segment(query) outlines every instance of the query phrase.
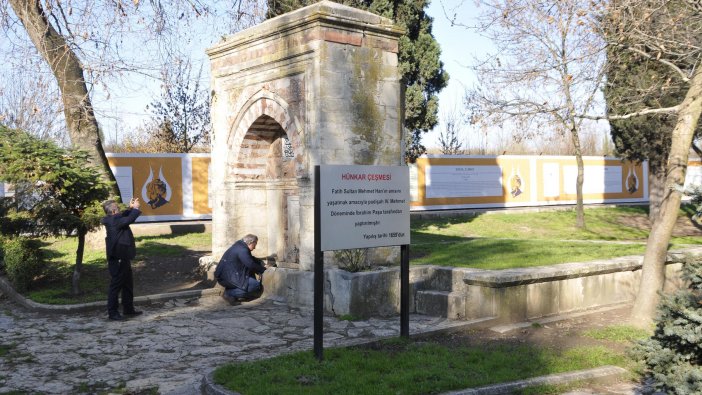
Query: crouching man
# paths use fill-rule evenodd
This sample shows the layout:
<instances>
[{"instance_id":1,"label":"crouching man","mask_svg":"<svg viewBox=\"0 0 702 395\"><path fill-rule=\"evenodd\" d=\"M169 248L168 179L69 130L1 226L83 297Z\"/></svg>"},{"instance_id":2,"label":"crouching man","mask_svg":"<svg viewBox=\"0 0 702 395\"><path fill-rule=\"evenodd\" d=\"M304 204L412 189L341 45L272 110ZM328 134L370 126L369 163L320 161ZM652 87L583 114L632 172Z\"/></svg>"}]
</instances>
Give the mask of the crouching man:
<instances>
[{"instance_id":1,"label":"crouching man","mask_svg":"<svg viewBox=\"0 0 702 395\"><path fill-rule=\"evenodd\" d=\"M230 304L235 304L240 300L250 300L260 296L262 289L262 277L256 279L256 274L262 275L266 268L263 264L262 260L254 257L251 252L256 248L258 237L249 233L240 240L235 242L223 255L216 268L214 275L218 283L225 288L223 296Z\"/></svg>"}]
</instances>

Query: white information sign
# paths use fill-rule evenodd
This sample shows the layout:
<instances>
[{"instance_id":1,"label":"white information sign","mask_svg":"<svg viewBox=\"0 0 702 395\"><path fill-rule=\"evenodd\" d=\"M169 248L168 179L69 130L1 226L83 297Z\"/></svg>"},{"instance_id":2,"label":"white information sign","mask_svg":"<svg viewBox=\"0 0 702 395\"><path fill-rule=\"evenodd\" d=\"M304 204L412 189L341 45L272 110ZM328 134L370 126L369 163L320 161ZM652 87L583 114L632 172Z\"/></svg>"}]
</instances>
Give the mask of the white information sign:
<instances>
[{"instance_id":1,"label":"white information sign","mask_svg":"<svg viewBox=\"0 0 702 395\"><path fill-rule=\"evenodd\" d=\"M320 170L320 217L321 247L322 251L410 244L409 175L408 166L321 165Z\"/></svg>"},{"instance_id":2,"label":"white information sign","mask_svg":"<svg viewBox=\"0 0 702 395\"><path fill-rule=\"evenodd\" d=\"M543 193L544 197L558 197L560 194L560 170L558 163L544 163L543 168L543 183L542 181L543 189Z\"/></svg>"},{"instance_id":3,"label":"white information sign","mask_svg":"<svg viewBox=\"0 0 702 395\"><path fill-rule=\"evenodd\" d=\"M592 165L584 167L583 194L590 194L617 193L622 193L622 166L600 166ZM564 189L566 194L576 194L577 166L564 166L563 170L564 182Z\"/></svg>"},{"instance_id":4,"label":"white information sign","mask_svg":"<svg viewBox=\"0 0 702 395\"><path fill-rule=\"evenodd\" d=\"M502 169L498 166L487 166L483 165L475 166L455 166L440 165L436 166L428 166L426 176L426 198L433 198L499 196L503 196L502 179Z\"/></svg>"},{"instance_id":5,"label":"white information sign","mask_svg":"<svg viewBox=\"0 0 702 395\"><path fill-rule=\"evenodd\" d=\"M409 176L410 198L412 202L419 201L419 191L418 172L416 164L409 164Z\"/></svg>"},{"instance_id":6,"label":"white information sign","mask_svg":"<svg viewBox=\"0 0 702 395\"><path fill-rule=\"evenodd\" d=\"M116 166L111 168L117 182L117 185L120 191L122 202L128 204L133 197L132 176L132 167L128 166Z\"/></svg>"}]
</instances>

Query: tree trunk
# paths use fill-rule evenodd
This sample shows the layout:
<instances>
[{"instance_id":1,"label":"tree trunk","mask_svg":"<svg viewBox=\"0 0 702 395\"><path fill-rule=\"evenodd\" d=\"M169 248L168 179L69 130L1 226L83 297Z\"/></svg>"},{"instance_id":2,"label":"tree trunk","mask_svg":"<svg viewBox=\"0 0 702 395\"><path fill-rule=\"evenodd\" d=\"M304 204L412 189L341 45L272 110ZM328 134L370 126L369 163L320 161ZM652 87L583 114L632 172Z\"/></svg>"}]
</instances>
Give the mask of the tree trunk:
<instances>
[{"instance_id":1,"label":"tree trunk","mask_svg":"<svg viewBox=\"0 0 702 395\"><path fill-rule=\"evenodd\" d=\"M649 184L649 221L652 228L660 214L660 207L662 203L665 190L665 168L664 164L659 164L657 165L649 162L649 172L648 176Z\"/></svg>"},{"instance_id":2,"label":"tree trunk","mask_svg":"<svg viewBox=\"0 0 702 395\"><path fill-rule=\"evenodd\" d=\"M115 196L119 196L119 189L116 184L116 180L110 168L100 140L98 123L95 117L84 76L82 65L76 55L67 44L65 39L49 22L39 0L9 0L10 5L22 23L35 47L50 67L55 77L61 92L67 128L74 148L82 149L90 153L91 163L101 168L103 176L106 180L113 182L112 191Z\"/></svg>"},{"instance_id":3,"label":"tree trunk","mask_svg":"<svg viewBox=\"0 0 702 395\"><path fill-rule=\"evenodd\" d=\"M78 244L76 252L76 258L72 280L72 295L78 295L81 293L79 281L81 276L86 235L87 231L81 229L78 233Z\"/></svg>"},{"instance_id":4,"label":"tree trunk","mask_svg":"<svg viewBox=\"0 0 702 395\"><path fill-rule=\"evenodd\" d=\"M577 168L576 191L576 228L585 228L585 222L583 200L584 167L584 164L582 156L582 152L577 129L574 122L571 131L571 135L576 158Z\"/></svg>"},{"instance_id":5,"label":"tree trunk","mask_svg":"<svg viewBox=\"0 0 702 395\"><path fill-rule=\"evenodd\" d=\"M682 103L678 115L678 119L672 134L671 147L667 162L667 174L665 180L664 193L660 208L660 213L652 228L648 238L642 269L642 274L638 294L633 307L631 315L632 323L642 327L649 327L653 322L660 295L665 281L665 260L668 246L677 217L680 206L690 148L692 143L694 134L702 109L702 70L697 69L691 81L689 89Z\"/></svg>"}]
</instances>

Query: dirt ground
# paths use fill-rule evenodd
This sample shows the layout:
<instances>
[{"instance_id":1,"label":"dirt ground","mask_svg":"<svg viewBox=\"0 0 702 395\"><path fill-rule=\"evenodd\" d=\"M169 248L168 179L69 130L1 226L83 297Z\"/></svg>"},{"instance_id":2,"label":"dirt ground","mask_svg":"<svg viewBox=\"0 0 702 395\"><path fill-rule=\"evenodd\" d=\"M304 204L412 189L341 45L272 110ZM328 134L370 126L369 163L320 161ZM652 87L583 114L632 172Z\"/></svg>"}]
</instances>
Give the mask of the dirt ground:
<instances>
[{"instance_id":1,"label":"dirt ground","mask_svg":"<svg viewBox=\"0 0 702 395\"><path fill-rule=\"evenodd\" d=\"M541 324L536 324L522 328L513 329L504 333L497 332L489 328L472 328L441 336L434 340L453 345L484 346L488 347L494 344L517 344L532 345L557 349L567 349L579 346L602 345L614 351L624 351L628 345L624 343L602 340L597 340L584 335L587 330L599 329L614 325L627 325L630 310L628 306L605 311L595 312L564 320Z\"/></svg>"},{"instance_id":2,"label":"dirt ground","mask_svg":"<svg viewBox=\"0 0 702 395\"><path fill-rule=\"evenodd\" d=\"M673 232L673 236L681 237L684 236L702 236L702 225L698 224L688 217L678 217ZM647 217L641 216L634 217L622 217L619 221L623 224L634 228L643 229L650 229L650 223Z\"/></svg>"},{"instance_id":3,"label":"dirt ground","mask_svg":"<svg viewBox=\"0 0 702 395\"><path fill-rule=\"evenodd\" d=\"M153 256L147 257L143 260L137 260L132 263L135 291L135 295L148 295L188 290L211 288L214 283L206 281L206 274L201 271L199 264L199 258L206 255L210 255L211 251L188 251L185 255L175 256Z\"/></svg>"}]
</instances>

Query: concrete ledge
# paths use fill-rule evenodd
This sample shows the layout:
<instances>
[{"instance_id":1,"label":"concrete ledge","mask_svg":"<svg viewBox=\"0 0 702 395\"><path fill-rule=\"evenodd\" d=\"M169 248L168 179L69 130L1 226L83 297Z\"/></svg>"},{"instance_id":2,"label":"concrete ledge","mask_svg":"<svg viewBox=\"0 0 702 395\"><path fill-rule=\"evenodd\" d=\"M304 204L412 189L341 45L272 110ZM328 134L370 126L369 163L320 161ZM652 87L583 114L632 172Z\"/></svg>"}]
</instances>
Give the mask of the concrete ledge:
<instances>
[{"instance_id":1,"label":"concrete ledge","mask_svg":"<svg viewBox=\"0 0 702 395\"><path fill-rule=\"evenodd\" d=\"M642 256L625 256L611 259L508 270L486 270L423 265L410 267L410 312L467 320L496 317L503 323L519 322L630 302L635 298L640 280ZM362 317L395 315L399 310L399 267L389 267L382 270L354 273L332 268L325 270L324 304L326 313ZM312 307L313 292L313 272L278 268L268 271L264 277L265 297L283 302L296 307ZM677 289L684 285L679 276L680 267L687 257L702 256L702 247L691 247L681 251L668 252L666 271L666 291Z\"/></svg>"},{"instance_id":2,"label":"concrete ledge","mask_svg":"<svg viewBox=\"0 0 702 395\"><path fill-rule=\"evenodd\" d=\"M632 271L641 269L643 256L627 256L595 261L566 263L548 266L500 270L473 271L467 272L464 277L464 283L471 285L477 285L494 288L499 288L512 286L554 281L619 272ZM667 255L666 263L682 263L686 256L702 256L702 247L694 247L681 251L670 251Z\"/></svg>"},{"instance_id":3,"label":"concrete ledge","mask_svg":"<svg viewBox=\"0 0 702 395\"><path fill-rule=\"evenodd\" d=\"M459 391L448 392L441 395L487 395L510 394L515 393L519 390L531 387L543 385L555 385L587 380L590 381L613 380L623 376L628 372L624 369L616 366L604 366L596 368L537 377L529 379L505 383L491 385Z\"/></svg>"},{"instance_id":4,"label":"concrete ledge","mask_svg":"<svg viewBox=\"0 0 702 395\"><path fill-rule=\"evenodd\" d=\"M611 259L585 262L577 262L546 266L514 269L496 270L488 270L480 272L470 272L465 274L464 283L471 285L476 285L493 288L500 288L512 286L554 281L626 271L640 270L643 259L643 256L626 256Z\"/></svg>"},{"instance_id":5,"label":"concrete ledge","mask_svg":"<svg viewBox=\"0 0 702 395\"><path fill-rule=\"evenodd\" d=\"M71 313L87 311L92 311L106 308L107 301L102 301L85 303L66 305L55 305L39 303L26 298L22 295L16 292L8 280L4 277L0 276L0 292L11 300L20 305L31 310L50 313ZM134 297L134 302L137 306L155 302L180 298L198 298L214 296L218 296L222 290L215 288L210 288L199 290L190 290Z\"/></svg>"}]
</instances>

